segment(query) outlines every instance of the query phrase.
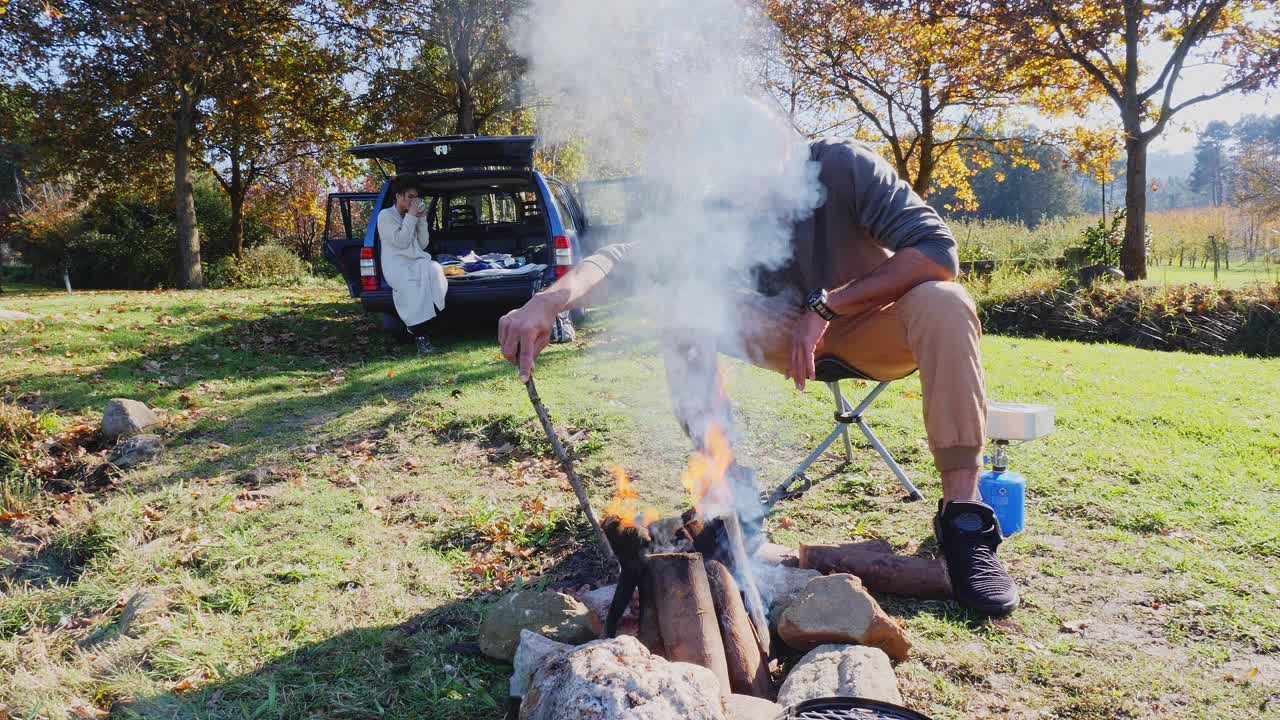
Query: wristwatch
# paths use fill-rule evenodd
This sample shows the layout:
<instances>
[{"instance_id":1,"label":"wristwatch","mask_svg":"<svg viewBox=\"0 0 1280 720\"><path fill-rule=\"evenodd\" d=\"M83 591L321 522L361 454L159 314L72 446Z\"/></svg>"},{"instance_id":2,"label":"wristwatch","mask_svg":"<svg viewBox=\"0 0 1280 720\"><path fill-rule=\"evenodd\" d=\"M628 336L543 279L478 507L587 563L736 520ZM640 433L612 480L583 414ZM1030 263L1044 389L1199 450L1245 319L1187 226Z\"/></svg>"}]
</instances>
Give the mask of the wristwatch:
<instances>
[{"instance_id":1,"label":"wristwatch","mask_svg":"<svg viewBox=\"0 0 1280 720\"><path fill-rule=\"evenodd\" d=\"M805 308L815 313L827 321L831 321L839 315L833 311L827 303L828 295L826 289L818 289L810 293L805 300Z\"/></svg>"}]
</instances>

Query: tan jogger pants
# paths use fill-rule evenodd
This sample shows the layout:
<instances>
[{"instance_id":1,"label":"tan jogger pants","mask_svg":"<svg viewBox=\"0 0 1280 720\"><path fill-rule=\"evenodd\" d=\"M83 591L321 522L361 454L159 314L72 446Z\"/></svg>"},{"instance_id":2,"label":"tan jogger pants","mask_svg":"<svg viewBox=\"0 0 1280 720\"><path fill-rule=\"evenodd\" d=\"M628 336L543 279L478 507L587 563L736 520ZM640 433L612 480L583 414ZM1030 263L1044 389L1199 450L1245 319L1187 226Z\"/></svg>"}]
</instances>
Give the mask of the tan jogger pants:
<instances>
[{"instance_id":1,"label":"tan jogger pants","mask_svg":"<svg viewBox=\"0 0 1280 720\"><path fill-rule=\"evenodd\" d=\"M912 289L896 302L854 317L840 317L832 322L817 349L816 358L835 357L877 381L901 379L919 368L922 383L924 422L929 446L939 472L980 467L986 430L986 396L979 344L981 330L974 303L962 286L953 282L925 282ZM804 310L779 298L751 295L743 297L746 360L785 373L790 353L792 323Z\"/></svg>"}]
</instances>

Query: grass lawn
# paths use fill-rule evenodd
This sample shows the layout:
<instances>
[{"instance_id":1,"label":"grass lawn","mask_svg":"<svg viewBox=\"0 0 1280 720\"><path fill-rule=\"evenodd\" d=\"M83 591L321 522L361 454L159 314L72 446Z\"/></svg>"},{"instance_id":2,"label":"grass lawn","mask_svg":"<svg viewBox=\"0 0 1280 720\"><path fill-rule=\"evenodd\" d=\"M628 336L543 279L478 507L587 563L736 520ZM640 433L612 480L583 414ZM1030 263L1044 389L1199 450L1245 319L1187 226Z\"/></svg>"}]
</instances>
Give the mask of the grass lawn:
<instances>
[{"instance_id":1,"label":"grass lawn","mask_svg":"<svg viewBox=\"0 0 1280 720\"><path fill-rule=\"evenodd\" d=\"M1169 266L1156 264L1149 265L1147 283L1163 285L1174 284L1187 284L1216 285L1221 287L1238 288L1260 284L1269 285L1280 284L1280 264L1266 265L1260 262L1252 263L1234 263L1229 270L1224 266L1220 266L1217 279L1215 281L1212 265L1205 268Z\"/></svg>"},{"instance_id":2,"label":"grass lawn","mask_svg":"<svg viewBox=\"0 0 1280 720\"><path fill-rule=\"evenodd\" d=\"M43 424L73 434L112 397L134 397L164 412L165 455L88 493L12 491L0 537L0 717L359 718L500 718L509 668L475 656L472 644L484 606L511 585L575 586L596 578L587 532L536 428L522 386L497 356L490 331L441 339L442 354L425 360L373 333L371 322L337 289L0 295L0 307L35 313L40 321L5 322L0 331L0 395L46 414ZM1056 404L1057 434L1015 450L1012 465L1029 477L1028 528L1001 548L1022 590L1025 605L1007 621L981 622L951 604L881 598L888 611L902 618L917 645L898 673L908 704L936 718L1280 718L1280 361L1149 352L1125 347L987 337L982 344L992 398ZM616 333L625 323L600 321L569 345L552 348L538 370L539 390L561 428L569 427L598 508L610 494L609 463L630 470L646 499L664 511L680 505L678 475L689 450L669 412L660 360L651 341ZM911 503L865 446L849 467L823 460L820 486L773 517L774 540L787 544L881 536L904 552L931 552L931 502ZM776 375L734 364L727 382L742 411L743 453L766 479L779 480L826 431L831 411L822 386L798 394ZM918 381L895 384L871 414L883 437L929 498L940 494L923 440ZM248 482L243 470L274 468L263 482Z\"/></svg>"}]
</instances>

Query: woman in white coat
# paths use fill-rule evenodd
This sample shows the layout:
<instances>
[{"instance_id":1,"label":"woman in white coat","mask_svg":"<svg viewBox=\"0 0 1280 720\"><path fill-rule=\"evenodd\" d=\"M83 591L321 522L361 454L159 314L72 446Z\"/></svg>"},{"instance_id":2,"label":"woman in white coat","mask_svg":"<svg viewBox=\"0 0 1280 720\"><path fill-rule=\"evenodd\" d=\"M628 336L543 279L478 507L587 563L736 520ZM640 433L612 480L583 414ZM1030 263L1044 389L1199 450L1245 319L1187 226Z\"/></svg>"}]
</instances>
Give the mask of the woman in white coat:
<instances>
[{"instance_id":1,"label":"woman in white coat","mask_svg":"<svg viewBox=\"0 0 1280 720\"><path fill-rule=\"evenodd\" d=\"M397 176L391 180L391 191L395 197L395 204L382 210L378 215L377 226L381 246L380 255L383 276L393 289L393 302L397 313L413 335L419 355L435 352L426 331L426 324L445 308L447 281L442 268L427 251L429 239L427 208L421 199L421 193L415 177Z\"/></svg>"}]
</instances>

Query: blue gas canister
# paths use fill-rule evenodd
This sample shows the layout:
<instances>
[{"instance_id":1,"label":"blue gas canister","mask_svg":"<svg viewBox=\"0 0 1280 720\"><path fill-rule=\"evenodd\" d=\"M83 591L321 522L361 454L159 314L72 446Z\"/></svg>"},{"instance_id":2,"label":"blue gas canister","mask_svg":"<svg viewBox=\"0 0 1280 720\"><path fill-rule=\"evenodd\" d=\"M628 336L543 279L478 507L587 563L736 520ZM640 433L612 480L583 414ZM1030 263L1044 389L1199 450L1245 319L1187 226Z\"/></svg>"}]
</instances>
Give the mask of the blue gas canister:
<instances>
[{"instance_id":1,"label":"blue gas canister","mask_svg":"<svg viewBox=\"0 0 1280 720\"><path fill-rule=\"evenodd\" d=\"M992 507L999 523L1002 535L1007 537L1022 530L1024 526L1025 514L1025 478L1021 474L1008 470L1007 444L997 440L994 454L991 458L992 469L980 474L978 486L980 495L984 503Z\"/></svg>"}]
</instances>

